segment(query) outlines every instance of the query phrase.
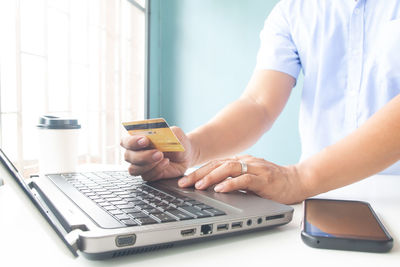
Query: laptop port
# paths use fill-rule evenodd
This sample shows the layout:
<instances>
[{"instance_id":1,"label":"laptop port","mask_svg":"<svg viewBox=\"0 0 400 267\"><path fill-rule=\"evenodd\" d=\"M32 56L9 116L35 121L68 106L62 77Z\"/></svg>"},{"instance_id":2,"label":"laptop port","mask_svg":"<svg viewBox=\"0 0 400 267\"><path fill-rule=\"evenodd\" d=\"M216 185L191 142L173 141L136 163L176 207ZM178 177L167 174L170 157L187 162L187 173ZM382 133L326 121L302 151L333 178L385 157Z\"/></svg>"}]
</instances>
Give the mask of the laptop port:
<instances>
[{"instance_id":1,"label":"laptop port","mask_svg":"<svg viewBox=\"0 0 400 267\"><path fill-rule=\"evenodd\" d=\"M233 222L231 226L232 229L235 229L242 228L242 222Z\"/></svg>"},{"instance_id":2,"label":"laptop port","mask_svg":"<svg viewBox=\"0 0 400 267\"><path fill-rule=\"evenodd\" d=\"M182 236L191 236L195 234L196 233L196 229L194 228L190 229L182 230L181 233Z\"/></svg>"},{"instance_id":3,"label":"laptop port","mask_svg":"<svg viewBox=\"0 0 400 267\"><path fill-rule=\"evenodd\" d=\"M130 235L127 235L117 236L115 242L116 240L116 244L118 247L122 247L129 246L135 244L136 240L136 235L134 234Z\"/></svg>"},{"instance_id":4,"label":"laptop port","mask_svg":"<svg viewBox=\"0 0 400 267\"><path fill-rule=\"evenodd\" d=\"M268 220L272 220L277 219L284 218L284 214L278 214L280 215L268 216L266 218L267 222Z\"/></svg>"},{"instance_id":5,"label":"laptop port","mask_svg":"<svg viewBox=\"0 0 400 267\"><path fill-rule=\"evenodd\" d=\"M212 233L212 224L208 224L206 225L202 225L201 228L201 235L207 235Z\"/></svg>"},{"instance_id":6,"label":"laptop port","mask_svg":"<svg viewBox=\"0 0 400 267\"><path fill-rule=\"evenodd\" d=\"M247 225L250 226L252 225L252 220L250 219L248 220L247 221Z\"/></svg>"},{"instance_id":7,"label":"laptop port","mask_svg":"<svg viewBox=\"0 0 400 267\"><path fill-rule=\"evenodd\" d=\"M221 224L217 226L217 231L224 231L229 229L229 225L227 224Z\"/></svg>"}]
</instances>

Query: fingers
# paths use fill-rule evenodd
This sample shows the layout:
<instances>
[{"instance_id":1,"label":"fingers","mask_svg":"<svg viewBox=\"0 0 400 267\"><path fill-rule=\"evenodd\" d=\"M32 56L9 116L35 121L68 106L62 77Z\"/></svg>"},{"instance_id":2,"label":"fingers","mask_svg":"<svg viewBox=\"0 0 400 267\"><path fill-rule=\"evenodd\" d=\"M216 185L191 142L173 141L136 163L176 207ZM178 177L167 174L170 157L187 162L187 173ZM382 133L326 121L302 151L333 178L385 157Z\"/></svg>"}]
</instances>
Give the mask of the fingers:
<instances>
[{"instance_id":1,"label":"fingers","mask_svg":"<svg viewBox=\"0 0 400 267\"><path fill-rule=\"evenodd\" d=\"M229 177L235 177L241 175L241 164L237 161L227 161L223 163L223 164L216 168L212 170L195 184L196 189L198 189L202 190L207 188L212 185L220 182L225 179Z\"/></svg>"},{"instance_id":2,"label":"fingers","mask_svg":"<svg viewBox=\"0 0 400 267\"><path fill-rule=\"evenodd\" d=\"M161 162L155 162L155 163L144 165L143 166L135 165L131 164L128 169L130 175L138 176L149 171L158 165Z\"/></svg>"},{"instance_id":3,"label":"fingers","mask_svg":"<svg viewBox=\"0 0 400 267\"><path fill-rule=\"evenodd\" d=\"M148 150L136 151L126 150L124 156L126 161L134 165L142 166L158 162L163 158L163 153L157 150L153 149L152 150Z\"/></svg>"},{"instance_id":4,"label":"fingers","mask_svg":"<svg viewBox=\"0 0 400 267\"><path fill-rule=\"evenodd\" d=\"M224 162L220 160L213 160L215 161L211 161L197 170L186 176L182 178L178 181L178 185L182 187L186 187L193 186L197 181L201 179L211 171L219 166Z\"/></svg>"},{"instance_id":5,"label":"fingers","mask_svg":"<svg viewBox=\"0 0 400 267\"><path fill-rule=\"evenodd\" d=\"M250 174L244 174L232 179L226 180L223 182L215 186L214 190L217 192L225 193L240 190L244 190L251 191L257 194L258 194L261 189L265 187L264 185L264 181L262 177Z\"/></svg>"},{"instance_id":6,"label":"fingers","mask_svg":"<svg viewBox=\"0 0 400 267\"><path fill-rule=\"evenodd\" d=\"M187 176L180 179L178 185L182 187L188 187L194 185L198 189L204 189L229 177L235 177L241 174L241 164L237 160L229 159L223 160L215 160L210 162L194 172Z\"/></svg>"},{"instance_id":7,"label":"fingers","mask_svg":"<svg viewBox=\"0 0 400 267\"><path fill-rule=\"evenodd\" d=\"M150 140L146 137L144 136L135 135L131 136L122 137L120 145L126 149L137 151L137 150L141 150L147 148L150 144Z\"/></svg>"},{"instance_id":8,"label":"fingers","mask_svg":"<svg viewBox=\"0 0 400 267\"><path fill-rule=\"evenodd\" d=\"M140 175L147 172L155 167L159 163L161 162L164 157L163 153L157 150L153 149L147 149L150 143L148 137L138 136L127 136L121 140L121 145L127 149L124 154L125 160L132 164L129 168L129 173L132 175Z\"/></svg>"},{"instance_id":9,"label":"fingers","mask_svg":"<svg viewBox=\"0 0 400 267\"><path fill-rule=\"evenodd\" d=\"M158 163L152 168L148 170L148 171L141 174L143 180L149 181L153 181L158 180L164 177L164 171L169 164L169 159L167 158L165 158Z\"/></svg>"}]
</instances>

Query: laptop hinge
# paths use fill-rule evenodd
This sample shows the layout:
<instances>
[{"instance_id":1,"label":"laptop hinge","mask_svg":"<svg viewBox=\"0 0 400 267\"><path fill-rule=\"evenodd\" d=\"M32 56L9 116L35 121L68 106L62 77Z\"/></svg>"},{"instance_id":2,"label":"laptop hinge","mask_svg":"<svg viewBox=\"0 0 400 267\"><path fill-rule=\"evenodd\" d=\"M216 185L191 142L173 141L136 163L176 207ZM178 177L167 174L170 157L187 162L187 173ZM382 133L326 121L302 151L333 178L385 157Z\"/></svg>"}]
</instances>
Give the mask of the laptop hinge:
<instances>
[{"instance_id":1,"label":"laptop hinge","mask_svg":"<svg viewBox=\"0 0 400 267\"><path fill-rule=\"evenodd\" d=\"M65 236L66 241L67 241L70 246L75 252L76 253L79 249L79 245L80 235L82 232L82 230L78 229L74 229L76 230L73 230L66 235Z\"/></svg>"},{"instance_id":2,"label":"laptop hinge","mask_svg":"<svg viewBox=\"0 0 400 267\"><path fill-rule=\"evenodd\" d=\"M33 202L40 212L45 218L55 231L57 234L75 257L78 257L77 251L79 246L78 240L73 240L79 238L80 229L74 229L68 233L64 222L60 221L57 215L51 207L47 203L47 202L39 188L36 187L34 182L30 182L28 185L30 189Z\"/></svg>"}]
</instances>

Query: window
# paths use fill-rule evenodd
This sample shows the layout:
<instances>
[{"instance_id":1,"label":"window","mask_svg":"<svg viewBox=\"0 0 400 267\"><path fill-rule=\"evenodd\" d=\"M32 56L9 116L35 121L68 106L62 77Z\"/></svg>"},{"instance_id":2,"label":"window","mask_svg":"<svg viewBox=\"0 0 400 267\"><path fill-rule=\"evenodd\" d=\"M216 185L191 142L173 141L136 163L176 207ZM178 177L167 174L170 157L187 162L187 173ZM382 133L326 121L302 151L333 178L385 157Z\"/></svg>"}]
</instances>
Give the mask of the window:
<instances>
[{"instance_id":1,"label":"window","mask_svg":"<svg viewBox=\"0 0 400 267\"><path fill-rule=\"evenodd\" d=\"M145 117L146 43L146 24L147 14L146 0L17 0L0 2L0 126L0 145L25 176L37 170L37 162L38 148L36 138L37 131L36 126L39 116L45 114L77 117L82 125L80 144L80 163L99 163L118 164L123 161L122 151L119 146L120 139L125 130L121 126L122 121L141 119Z\"/></svg>"}]
</instances>

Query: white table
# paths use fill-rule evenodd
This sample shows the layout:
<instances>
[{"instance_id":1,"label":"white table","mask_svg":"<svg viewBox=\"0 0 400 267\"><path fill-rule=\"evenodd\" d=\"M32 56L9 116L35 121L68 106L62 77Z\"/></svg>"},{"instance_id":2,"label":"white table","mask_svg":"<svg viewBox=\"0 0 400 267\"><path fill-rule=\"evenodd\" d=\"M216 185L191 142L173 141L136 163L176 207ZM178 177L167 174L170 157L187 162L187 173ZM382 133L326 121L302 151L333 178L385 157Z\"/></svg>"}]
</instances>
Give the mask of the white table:
<instances>
[{"instance_id":1,"label":"white table","mask_svg":"<svg viewBox=\"0 0 400 267\"><path fill-rule=\"evenodd\" d=\"M5 185L0 187L0 266L70 266L188 266L320 266L400 266L400 176L374 176L356 184L321 195L323 197L364 200L370 202L372 206L394 239L394 247L390 253L382 254L327 250L310 248L303 243L300 237L300 227L303 209L301 204L293 206L295 210L293 221L286 225L265 231L197 243L154 252L122 257L103 261L91 261L81 256L75 259L46 221L34 207L27 197L15 186L6 180Z\"/></svg>"}]
</instances>

